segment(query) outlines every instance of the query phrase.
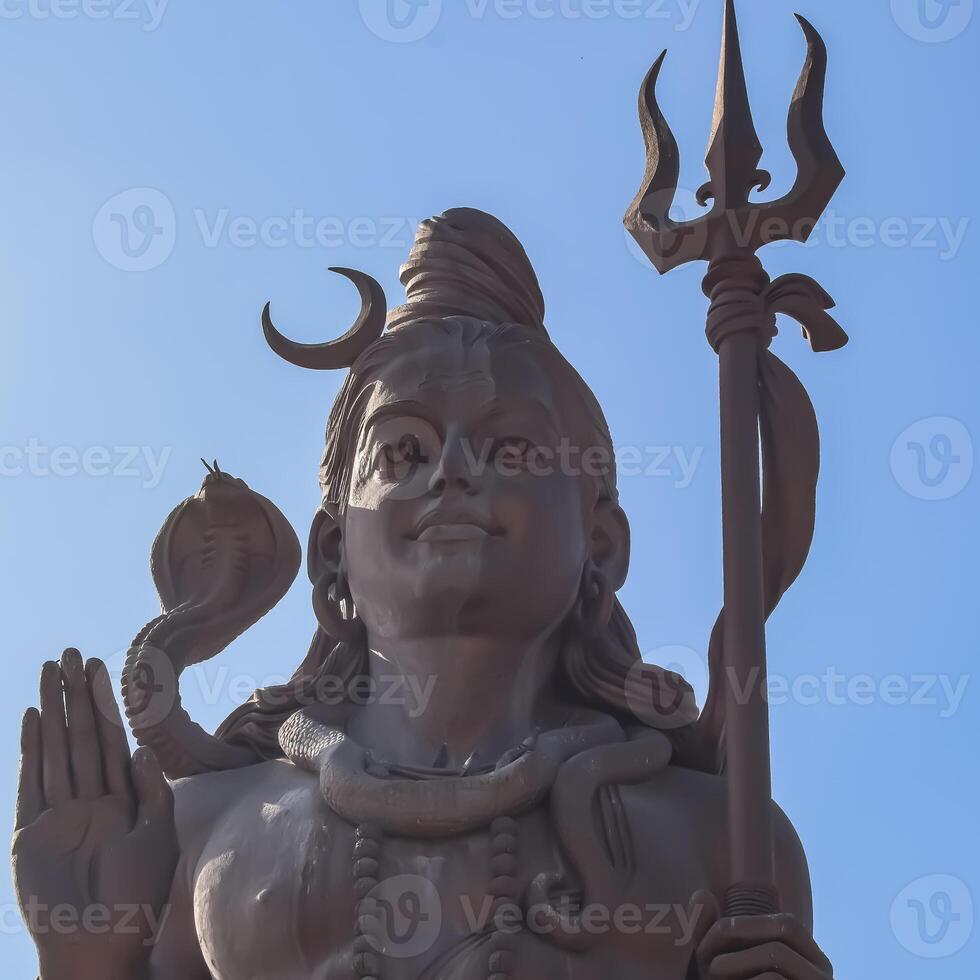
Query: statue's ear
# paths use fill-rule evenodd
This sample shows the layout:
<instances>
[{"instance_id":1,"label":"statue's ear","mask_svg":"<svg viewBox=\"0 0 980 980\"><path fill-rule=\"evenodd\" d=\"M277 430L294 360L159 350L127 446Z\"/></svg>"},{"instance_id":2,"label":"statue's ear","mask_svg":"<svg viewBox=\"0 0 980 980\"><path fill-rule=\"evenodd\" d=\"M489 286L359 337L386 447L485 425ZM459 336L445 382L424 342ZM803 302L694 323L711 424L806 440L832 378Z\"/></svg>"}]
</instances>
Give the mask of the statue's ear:
<instances>
[{"instance_id":1,"label":"statue's ear","mask_svg":"<svg viewBox=\"0 0 980 980\"><path fill-rule=\"evenodd\" d=\"M625 513L617 503L601 499L594 507L591 540L591 560L596 569L606 576L614 592L618 591L625 583L629 567L630 557L630 527Z\"/></svg>"},{"instance_id":2,"label":"statue's ear","mask_svg":"<svg viewBox=\"0 0 980 980\"><path fill-rule=\"evenodd\" d=\"M337 508L330 504L326 504L317 511L311 528L308 549L308 573L311 582L315 585L327 578L335 578L341 565L342 557L342 529Z\"/></svg>"},{"instance_id":3,"label":"statue's ear","mask_svg":"<svg viewBox=\"0 0 980 980\"><path fill-rule=\"evenodd\" d=\"M354 641L362 635L363 625L357 617L343 567L343 542L342 525L337 508L326 503L315 516L311 530L308 554L308 573L313 586L312 602L315 614L322 630L336 641Z\"/></svg>"}]
</instances>

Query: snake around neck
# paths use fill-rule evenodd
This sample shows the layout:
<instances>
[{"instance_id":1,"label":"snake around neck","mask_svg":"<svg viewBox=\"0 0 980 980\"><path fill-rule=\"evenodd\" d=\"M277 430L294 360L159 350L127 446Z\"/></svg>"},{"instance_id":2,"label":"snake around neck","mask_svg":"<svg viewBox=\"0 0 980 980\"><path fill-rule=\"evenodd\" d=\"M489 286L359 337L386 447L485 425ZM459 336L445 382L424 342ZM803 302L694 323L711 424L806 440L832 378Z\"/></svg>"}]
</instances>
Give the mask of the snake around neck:
<instances>
[{"instance_id":1,"label":"snake around neck","mask_svg":"<svg viewBox=\"0 0 980 980\"><path fill-rule=\"evenodd\" d=\"M405 768L379 766L367 751L339 728L326 725L304 709L294 713L280 729L280 744L287 757L297 766L318 775L321 794L329 808L358 830L354 866L364 866L359 848L371 846L370 875L359 884L367 897L377 888L382 842L387 837L424 841L443 840L467 833L487 832L493 853L507 825L508 854L494 854L493 861L514 863L519 827L518 818L547 800L553 828L572 876L550 870L535 875L523 899L544 918L546 940L571 953L584 953L595 939L581 924L577 914L552 899L566 892L571 879L580 884L583 906L598 903L611 908L629 892L636 868L634 839L618 787L648 782L670 764L673 746L663 733L639 727L628 733L613 718L598 714L578 725L570 725L537 735L503 757L492 771L466 775L451 772L444 776L391 774ZM500 956L499 944L492 946L489 957ZM514 885L512 868L504 877ZM514 892L509 899L518 903L522 897ZM491 966L488 976L499 975Z\"/></svg>"}]
</instances>

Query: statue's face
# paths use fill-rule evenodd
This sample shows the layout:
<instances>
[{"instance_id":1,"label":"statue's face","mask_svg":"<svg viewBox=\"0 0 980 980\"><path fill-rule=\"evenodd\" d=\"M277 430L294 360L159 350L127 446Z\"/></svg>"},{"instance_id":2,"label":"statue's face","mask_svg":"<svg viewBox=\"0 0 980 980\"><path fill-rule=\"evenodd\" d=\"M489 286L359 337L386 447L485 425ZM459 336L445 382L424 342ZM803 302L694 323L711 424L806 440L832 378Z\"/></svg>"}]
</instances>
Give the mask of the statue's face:
<instances>
[{"instance_id":1,"label":"statue's face","mask_svg":"<svg viewBox=\"0 0 980 980\"><path fill-rule=\"evenodd\" d=\"M534 344L463 343L463 335L420 329L418 345L394 356L380 372L365 408L343 526L343 545L350 588L358 613L374 639L456 635L505 635L527 639L545 636L565 620L579 593L583 570L590 554L596 481L584 472L582 436L562 420L561 375ZM590 472L601 465L593 452Z\"/></svg>"}]
</instances>

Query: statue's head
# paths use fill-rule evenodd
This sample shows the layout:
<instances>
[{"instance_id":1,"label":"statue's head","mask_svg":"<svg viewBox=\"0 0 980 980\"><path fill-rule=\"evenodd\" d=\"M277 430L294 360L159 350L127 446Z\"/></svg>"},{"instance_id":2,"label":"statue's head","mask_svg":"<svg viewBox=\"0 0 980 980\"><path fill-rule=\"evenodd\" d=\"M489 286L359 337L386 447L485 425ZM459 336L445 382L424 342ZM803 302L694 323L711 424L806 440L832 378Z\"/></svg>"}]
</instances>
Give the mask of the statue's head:
<instances>
[{"instance_id":1,"label":"statue's head","mask_svg":"<svg viewBox=\"0 0 980 980\"><path fill-rule=\"evenodd\" d=\"M423 223L402 276L408 303L387 314L379 285L354 273L365 303L357 326L337 343L299 346L281 336L266 316L266 333L273 347L290 361L310 367L351 367L329 418L321 476L323 502L311 530L308 562L320 631L297 679L311 682L327 671L347 678L361 670L368 645L428 637L471 636L511 638L523 644L553 638L561 645L557 682L582 701L651 725L675 728L694 720L696 709L691 691L677 675L636 670L639 654L632 626L615 596L626 580L630 551L629 524L618 502L613 445L601 408L587 385L554 345L544 326L544 303L532 266L516 237L496 219L477 210L457 209Z\"/></svg>"},{"instance_id":2,"label":"statue's head","mask_svg":"<svg viewBox=\"0 0 980 980\"><path fill-rule=\"evenodd\" d=\"M611 613L613 596L624 582L629 559L629 529L617 499L608 431L589 390L540 329L455 316L411 321L390 332L358 358L333 413L323 475L325 505L313 528L311 573L322 598L348 595L370 638L380 641L436 636L503 635L530 642L553 633L566 621L583 589L608 598L606 616Z\"/></svg>"}]
</instances>

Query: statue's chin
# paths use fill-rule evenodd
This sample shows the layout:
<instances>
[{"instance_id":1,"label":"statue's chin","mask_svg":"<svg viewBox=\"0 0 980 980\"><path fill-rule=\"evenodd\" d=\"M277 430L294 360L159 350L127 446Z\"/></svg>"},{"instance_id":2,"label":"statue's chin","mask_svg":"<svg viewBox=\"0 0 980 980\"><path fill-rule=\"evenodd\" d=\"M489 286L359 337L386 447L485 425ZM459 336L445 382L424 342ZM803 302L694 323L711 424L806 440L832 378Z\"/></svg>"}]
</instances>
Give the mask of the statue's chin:
<instances>
[{"instance_id":1,"label":"statue's chin","mask_svg":"<svg viewBox=\"0 0 980 980\"><path fill-rule=\"evenodd\" d=\"M408 641L429 638L488 637L500 631L502 612L495 603L493 608L475 601L473 596L458 595L447 591L435 595L440 607L434 609L432 603L425 600L431 596L419 598L417 604L400 614L396 613L383 623L367 625L371 635L393 641Z\"/></svg>"},{"instance_id":2,"label":"statue's chin","mask_svg":"<svg viewBox=\"0 0 980 980\"><path fill-rule=\"evenodd\" d=\"M531 642L549 635L564 622L578 594L579 574L527 574L531 562L495 561L482 560L463 541L460 546L434 549L430 559L411 568L400 566L383 578L366 581L350 576L355 603L371 635L391 640L445 636L502 637Z\"/></svg>"},{"instance_id":3,"label":"statue's chin","mask_svg":"<svg viewBox=\"0 0 980 980\"><path fill-rule=\"evenodd\" d=\"M489 594L481 602L479 597L445 592L436 597L438 604L422 601L403 615L393 615L383 623L367 623L369 635L397 647L398 642L445 639L452 642L452 649L466 652L456 645L470 639L478 642L476 649L482 649L486 643L502 643L524 647L543 641L561 628L564 618L560 613L550 617L542 616L542 608L519 609L514 616L514 609L501 604L499 595Z\"/></svg>"}]
</instances>

